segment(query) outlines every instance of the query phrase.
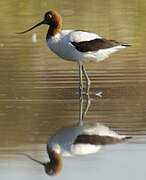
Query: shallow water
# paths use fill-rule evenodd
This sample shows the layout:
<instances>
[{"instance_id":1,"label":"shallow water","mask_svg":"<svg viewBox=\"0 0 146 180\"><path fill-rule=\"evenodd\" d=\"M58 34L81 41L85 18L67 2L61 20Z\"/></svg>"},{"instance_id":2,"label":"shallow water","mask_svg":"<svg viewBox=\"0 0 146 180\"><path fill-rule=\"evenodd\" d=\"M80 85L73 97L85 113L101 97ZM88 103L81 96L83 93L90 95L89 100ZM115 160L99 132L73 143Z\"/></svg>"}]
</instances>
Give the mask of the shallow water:
<instances>
[{"instance_id":1,"label":"shallow water","mask_svg":"<svg viewBox=\"0 0 146 180\"><path fill-rule=\"evenodd\" d=\"M133 139L123 144L106 146L96 154L88 156L69 159L64 159L63 171L54 179L71 179L80 178L87 179L91 178L110 179L114 180L119 179L126 179L141 180L146 179L145 167L146 165L146 104L146 63L145 59L146 55L145 46L146 36L145 32L146 26L146 3L144 0L136 1L137 0L101 1L92 0L78 1L55 0L47 1L35 0L30 1L26 0L22 2L17 0L6 0L0 2L0 18L1 22L0 35L0 141L0 179L10 180L13 176L16 179L43 179L52 178L47 176L42 168L22 155L25 152L39 159L47 161L46 148L45 146L50 136L54 134L59 128L77 123L79 118L78 81L78 69L77 64L61 60L47 48L45 41L47 26L43 26L31 32L24 35L17 35L16 32L22 31L35 24L41 21L45 12L51 9L56 9L63 17L63 29L82 29L95 32L104 37L125 42L132 45L132 47L122 50L104 61L97 64L91 63L85 65L92 83L90 92L91 104L84 120L84 123L92 123L99 122L104 124L120 134L127 134L134 137ZM102 91L103 95L101 99L95 94Z\"/></svg>"}]
</instances>

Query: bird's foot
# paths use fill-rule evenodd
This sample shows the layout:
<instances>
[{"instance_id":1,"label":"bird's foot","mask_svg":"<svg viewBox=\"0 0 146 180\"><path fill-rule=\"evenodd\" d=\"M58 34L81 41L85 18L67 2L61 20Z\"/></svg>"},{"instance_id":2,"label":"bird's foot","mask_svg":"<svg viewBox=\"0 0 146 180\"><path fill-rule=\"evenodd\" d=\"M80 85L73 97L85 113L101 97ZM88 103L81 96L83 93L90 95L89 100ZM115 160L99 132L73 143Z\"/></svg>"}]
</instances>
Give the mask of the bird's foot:
<instances>
[{"instance_id":1,"label":"bird's foot","mask_svg":"<svg viewBox=\"0 0 146 180\"><path fill-rule=\"evenodd\" d=\"M83 94L83 89L79 87L79 96L81 97Z\"/></svg>"},{"instance_id":2,"label":"bird's foot","mask_svg":"<svg viewBox=\"0 0 146 180\"><path fill-rule=\"evenodd\" d=\"M82 94L88 96L89 96L89 92L85 91L85 93L83 90Z\"/></svg>"},{"instance_id":3,"label":"bird's foot","mask_svg":"<svg viewBox=\"0 0 146 180\"><path fill-rule=\"evenodd\" d=\"M79 93L81 96L83 89L83 84L81 83L79 83Z\"/></svg>"}]
</instances>

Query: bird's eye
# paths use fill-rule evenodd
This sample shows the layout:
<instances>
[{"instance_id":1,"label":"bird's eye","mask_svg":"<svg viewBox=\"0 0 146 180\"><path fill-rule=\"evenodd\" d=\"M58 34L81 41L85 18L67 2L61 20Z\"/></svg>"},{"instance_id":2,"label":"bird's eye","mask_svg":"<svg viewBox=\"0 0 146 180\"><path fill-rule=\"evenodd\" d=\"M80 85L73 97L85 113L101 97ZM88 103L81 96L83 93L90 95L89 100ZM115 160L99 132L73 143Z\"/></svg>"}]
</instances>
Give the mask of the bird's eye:
<instances>
[{"instance_id":1,"label":"bird's eye","mask_svg":"<svg viewBox=\"0 0 146 180\"><path fill-rule=\"evenodd\" d=\"M47 18L51 19L53 17L51 16L53 15L49 14L48 13Z\"/></svg>"}]
</instances>

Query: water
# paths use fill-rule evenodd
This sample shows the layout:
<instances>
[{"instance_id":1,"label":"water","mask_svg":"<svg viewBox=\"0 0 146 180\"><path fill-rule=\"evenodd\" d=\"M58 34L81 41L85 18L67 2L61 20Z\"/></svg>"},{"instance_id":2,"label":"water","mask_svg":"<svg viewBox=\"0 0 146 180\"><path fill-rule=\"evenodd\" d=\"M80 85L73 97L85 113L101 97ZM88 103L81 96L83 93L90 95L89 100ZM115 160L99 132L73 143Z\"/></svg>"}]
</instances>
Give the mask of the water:
<instances>
[{"instance_id":1,"label":"water","mask_svg":"<svg viewBox=\"0 0 146 180\"><path fill-rule=\"evenodd\" d=\"M97 122L102 123L121 134L127 134L133 136L132 140L122 144L106 146L96 154L84 157L80 157L68 159L63 159L63 171L54 179L90 179L125 179L142 180L146 179L145 168L146 136L146 63L145 59L146 55L145 46L146 36L145 32L146 26L146 2L143 0L138 1L134 0L104 1L89 0L83 1L52 0L48 1L35 0L29 1L6 0L0 2L0 18L1 22L0 35L0 173L0 179L4 179L8 180L12 178L17 179L46 179L50 178L44 172L43 168L26 158L21 153L29 153L34 157L41 160L47 161L46 144L50 136L62 127L71 125L78 122L79 116L78 83L78 68L75 63L63 61L52 53L47 47L45 41L47 26L43 26L25 35L18 35L14 33L22 31L41 21L45 12L51 9L56 9L63 17L63 29L82 29L95 32L102 36L110 39L114 39L132 44L132 47L120 51L104 61L97 64L91 63L85 65L92 83L90 93L91 105L84 119L84 123L93 123ZM100 90L103 94L102 98L95 96Z\"/></svg>"}]
</instances>

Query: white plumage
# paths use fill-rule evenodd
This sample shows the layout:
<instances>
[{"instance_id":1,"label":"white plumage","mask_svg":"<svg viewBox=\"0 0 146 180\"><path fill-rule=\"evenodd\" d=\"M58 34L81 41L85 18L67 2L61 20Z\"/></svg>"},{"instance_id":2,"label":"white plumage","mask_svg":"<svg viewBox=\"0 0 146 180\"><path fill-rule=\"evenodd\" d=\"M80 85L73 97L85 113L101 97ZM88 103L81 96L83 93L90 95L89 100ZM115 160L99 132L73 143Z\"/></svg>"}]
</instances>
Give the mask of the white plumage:
<instances>
[{"instance_id":1,"label":"white plumage","mask_svg":"<svg viewBox=\"0 0 146 180\"><path fill-rule=\"evenodd\" d=\"M115 138L117 142L120 142L126 138L126 136L117 134L117 133L111 130L107 127L102 124L98 123L95 124L88 124L81 126L78 125L66 127L60 129L52 136L51 137L48 142L48 147L52 149L56 152L60 154L65 157L72 156L81 155L85 155L95 153L102 147L102 144L100 144L100 141L98 145L88 142L90 143L74 143L78 137L78 136L83 135L98 135L102 137L109 137L113 138L113 143L115 142Z\"/></svg>"},{"instance_id":2,"label":"white plumage","mask_svg":"<svg viewBox=\"0 0 146 180\"><path fill-rule=\"evenodd\" d=\"M80 62L78 63L83 63L92 61L97 62L104 60L106 58L111 54L121 49L125 48L125 46L120 45L110 48L102 49L95 51L81 52L76 49L71 43L72 42L77 42L88 41L96 39L100 39L103 37L101 37L96 34L83 31L82 31L63 30L62 31L51 37L47 39L47 44L50 49L57 55L62 58L66 60L75 61Z\"/></svg>"},{"instance_id":3,"label":"white plumage","mask_svg":"<svg viewBox=\"0 0 146 180\"><path fill-rule=\"evenodd\" d=\"M102 145L119 143L126 139L131 138L129 137L119 135L103 125L98 123L95 123L97 124L79 126L79 125L62 128L56 132L56 134L51 137L47 145L47 151L49 158L49 162L42 162L34 158L27 154L23 154L26 156L30 159L44 167L46 174L53 176L58 174L61 172L63 164L62 160L62 156L66 157L70 157L80 155L86 155L90 154L95 153L102 147Z\"/></svg>"}]
</instances>

